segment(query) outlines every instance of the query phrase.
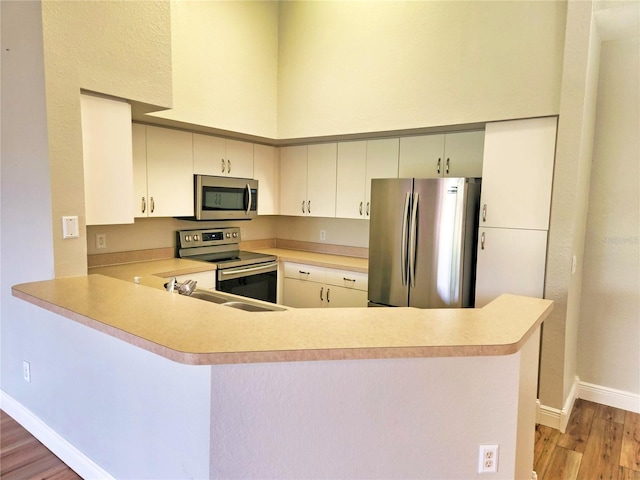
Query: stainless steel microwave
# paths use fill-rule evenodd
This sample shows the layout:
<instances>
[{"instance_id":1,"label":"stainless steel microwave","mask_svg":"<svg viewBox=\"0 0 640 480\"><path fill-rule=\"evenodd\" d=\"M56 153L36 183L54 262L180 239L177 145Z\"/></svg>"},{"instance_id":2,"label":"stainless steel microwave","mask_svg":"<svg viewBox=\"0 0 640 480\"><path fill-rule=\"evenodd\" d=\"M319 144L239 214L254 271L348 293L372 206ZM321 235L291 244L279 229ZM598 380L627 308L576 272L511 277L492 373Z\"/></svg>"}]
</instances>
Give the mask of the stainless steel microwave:
<instances>
[{"instance_id":1,"label":"stainless steel microwave","mask_svg":"<svg viewBox=\"0 0 640 480\"><path fill-rule=\"evenodd\" d=\"M195 206L194 215L196 220L247 220L253 218L257 215L258 195L258 181L251 179L211 176L205 175L194 175L194 181L195 189L194 194Z\"/></svg>"}]
</instances>

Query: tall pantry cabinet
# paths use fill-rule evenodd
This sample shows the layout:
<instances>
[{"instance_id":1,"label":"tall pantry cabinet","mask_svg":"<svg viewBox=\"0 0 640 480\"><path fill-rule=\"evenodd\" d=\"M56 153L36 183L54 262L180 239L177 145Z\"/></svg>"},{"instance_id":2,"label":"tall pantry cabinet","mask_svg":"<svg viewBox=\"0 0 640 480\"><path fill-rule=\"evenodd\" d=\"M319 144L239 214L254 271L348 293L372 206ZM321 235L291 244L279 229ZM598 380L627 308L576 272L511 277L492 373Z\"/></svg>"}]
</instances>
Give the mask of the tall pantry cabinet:
<instances>
[{"instance_id":1,"label":"tall pantry cabinet","mask_svg":"<svg viewBox=\"0 0 640 480\"><path fill-rule=\"evenodd\" d=\"M544 291L544 281L553 171L555 154L557 117L540 118L490 123L486 125L484 148L480 220L478 246L475 307L482 307L502 293L510 293L542 298Z\"/></svg>"}]
</instances>

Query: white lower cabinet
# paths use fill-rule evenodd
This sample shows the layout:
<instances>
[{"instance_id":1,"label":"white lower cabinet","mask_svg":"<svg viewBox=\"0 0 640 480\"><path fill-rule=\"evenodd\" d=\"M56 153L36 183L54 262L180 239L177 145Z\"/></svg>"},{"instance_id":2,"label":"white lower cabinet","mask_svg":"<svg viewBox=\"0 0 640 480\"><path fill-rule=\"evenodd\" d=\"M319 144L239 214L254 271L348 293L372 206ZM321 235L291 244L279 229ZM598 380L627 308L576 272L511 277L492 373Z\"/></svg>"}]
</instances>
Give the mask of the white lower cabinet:
<instances>
[{"instance_id":1,"label":"white lower cabinet","mask_svg":"<svg viewBox=\"0 0 640 480\"><path fill-rule=\"evenodd\" d=\"M284 292L283 301L284 305L299 308L317 308L330 307L334 308L357 307L367 307L367 291L368 277L365 273L287 262L284 266Z\"/></svg>"},{"instance_id":2,"label":"white lower cabinet","mask_svg":"<svg viewBox=\"0 0 640 480\"><path fill-rule=\"evenodd\" d=\"M475 307L482 307L504 293L542 298L544 291L545 263L547 246L547 231L541 230L533 230L481 227L479 231L477 265Z\"/></svg>"}]
</instances>

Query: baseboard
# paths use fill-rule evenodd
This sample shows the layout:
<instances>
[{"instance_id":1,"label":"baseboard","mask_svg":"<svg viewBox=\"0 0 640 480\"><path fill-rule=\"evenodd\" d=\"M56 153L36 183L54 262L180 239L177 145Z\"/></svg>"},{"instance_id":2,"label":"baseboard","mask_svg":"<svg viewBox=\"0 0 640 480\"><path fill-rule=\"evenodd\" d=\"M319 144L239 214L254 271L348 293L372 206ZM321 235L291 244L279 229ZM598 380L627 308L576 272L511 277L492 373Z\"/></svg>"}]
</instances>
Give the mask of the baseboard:
<instances>
[{"instance_id":1,"label":"baseboard","mask_svg":"<svg viewBox=\"0 0 640 480\"><path fill-rule=\"evenodd\" d=\"M29 410L6 393L0 389L0 408L14 419L35 437L81 477L86 479L107 480L116 480L90 459L52 429Z\"/></svg>"},{"instance_id":2,"label":"baseboard","mask_svg":"<svg viewBox=\"0 0 640 480\"><path fill-rule=\"evenodd\" d=\"M640 395L629 392L584 382L580 382L578 398L621 409L637 413L640 413Z\"/></svg>"},{"instance_id":3,"label":"baseboard","mask_svg":"<svg viewBox=\"0 0 640 480\"><path fill-rule=\"evenodd\" d=\"M576 398L578 398L578 394L580 382L578 377L575 377L572 387L562 409L559 409L539 404L537 419L537 423L556 429L563 433L565 433L571 412Z\"/></svg>"}]
</instances>

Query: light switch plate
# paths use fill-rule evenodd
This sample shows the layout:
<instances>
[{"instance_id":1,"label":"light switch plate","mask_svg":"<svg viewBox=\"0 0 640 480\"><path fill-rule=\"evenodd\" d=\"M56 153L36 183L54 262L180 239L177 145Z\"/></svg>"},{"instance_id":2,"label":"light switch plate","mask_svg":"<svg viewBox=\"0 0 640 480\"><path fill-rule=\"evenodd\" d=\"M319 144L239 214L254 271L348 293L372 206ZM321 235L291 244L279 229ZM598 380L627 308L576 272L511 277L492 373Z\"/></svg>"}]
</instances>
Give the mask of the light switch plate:
<instances>
[{"instance_id":1,"label":"light switch plate","mask_svg":"<svg viewBox=\"0 0 640 480\"><path fill-rule=\"evenodd\" d=\"M62 216L63 235L63 239L75 238L79 238L78 216Z\"/></svg>"}]
</instances>

